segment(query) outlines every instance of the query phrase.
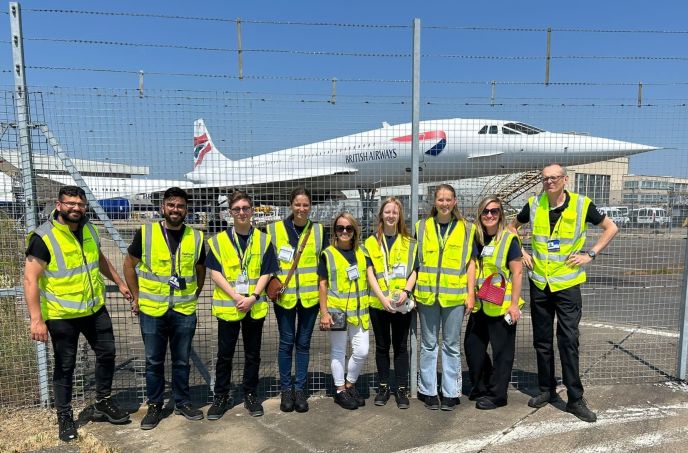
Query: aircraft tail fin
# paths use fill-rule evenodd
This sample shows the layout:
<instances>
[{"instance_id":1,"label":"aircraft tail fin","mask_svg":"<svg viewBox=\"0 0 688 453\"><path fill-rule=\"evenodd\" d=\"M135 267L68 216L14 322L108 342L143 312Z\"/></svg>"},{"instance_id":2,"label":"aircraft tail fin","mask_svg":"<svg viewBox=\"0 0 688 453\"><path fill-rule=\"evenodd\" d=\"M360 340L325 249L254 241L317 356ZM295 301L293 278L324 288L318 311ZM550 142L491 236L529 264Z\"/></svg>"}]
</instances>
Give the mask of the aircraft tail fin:
<instances>
[{"instance_id":1,"label":"aircraft tail fin","mask_svg":"<svg viewBox=\"0 0 688 453\"><path fill-rule=\"evenodd\" d=\"M215 146L202 118L198 118L194 123L194 170L200 169L202 164L206 167L210 167L218 163L223 162L232 161L221 153Z\"/></svg>"}]
</instances>

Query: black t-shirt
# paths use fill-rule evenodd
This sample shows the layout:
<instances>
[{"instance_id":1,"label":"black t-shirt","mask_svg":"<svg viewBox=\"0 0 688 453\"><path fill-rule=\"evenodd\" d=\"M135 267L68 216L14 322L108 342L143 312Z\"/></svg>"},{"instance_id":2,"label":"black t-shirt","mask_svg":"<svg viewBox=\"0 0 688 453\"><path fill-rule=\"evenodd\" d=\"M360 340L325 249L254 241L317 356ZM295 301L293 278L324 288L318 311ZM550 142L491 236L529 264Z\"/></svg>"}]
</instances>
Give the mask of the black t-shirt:
<instances>
[{"instance_id":1,"label":"black t-shirt","mask_svg":"<svg viewBox=\"0 0 688 453\"><path fill-rule=\"evenodd\" d=\"M37 234L32 234L29 241L25 254L25 256L33 256L43 261L47 264L51 261L51 255L50 251L41 237ZM77 238L78 242L83 245L83 225L81 225L76 231L72 231L73 235Z\"/></svg>"},{"instance_id":2,"label":"black t-shirt","mask_svg":"<svg viewBox=\"0 0 688 453\"><path fill-rule=\"evenodd\" d=\"M565 202L560 206L549 211L550 229L550 234L554 229L563 211L569 206L570 198L568 191L565 191ZM585 221L594 225L598 225L605 219L605 214L599 212L594 203L591 200L587 213ZM530 220L530 204L526 203L522 210L519 213L516 218L519 223L524 224L528 223Z\"/></svg>"},{"instance_id":3,"label":"black t-shirt","mask_svg":"<svg viewBox=\"0 0 688 453\"><path fill-rule=\"evenodd\" d=\"M139 228L135 234L132 242L128 248L128 252L131 256L140 260L142 256L142 230ZM167 236L171 250L171 254L175 254L180 243L186 226L182 224L182 228L178 230L173 230L167 229ZM205 248L202 244L200 256L195 265L202 265L206 259L206 253Z\"/></svg>"},{"instance_id":4,"label":"black t-shirt","mask_svg":"<svg viewBox=\"0 0 688 453\"><path fill-rule=\"evenodd\" d=\"M520 259L522 256L521 248L518 240L516 239L511 241L507 254L507 258L506 262L508 263L516 259ZM480 257L485 246L480 245L476 238L474 238L474 243L477 244L478 253L478 257ZM486 244L490 244L490 242L494 236L485 235L484 238ZM495 248L495 254L497 251L495 246Z\"/></svg>"},{"instance_id":5,"label":"black t-shirt","mask_svg":"<svg viewBox=\"0 0 688 453\"><path fill-rule=\"evenodd\" d=\"M272 244L270 243L267 248L267 250L262 259L260 273L261 275L272 274L279 271L279 264ZM215 255L212 250L209 250L205 262L205 266L209 269L222 272L222 267L218 259ZM252 232L247 235L237 234L237 236L239 243L238 245L243 253L246 249L248 240ZM230 228L228 231L230 241L237 251L237 244L234 243L232 231Z\"/></svg>"},{"instance_id":6,"label":"black t-shirt","mask_svg":"<svg viewBox=\"0 0 688 453\"><path fill-rule=\"evenodd\" d=\"M325 279L329 278L327 267L327 259L325 254L323 253L320 257L318 265L317 272L318 276ZM345 257L349 264L353 265L357 264L356 255L353 249L344 250L339 248L336 249ZM365 257L366 263L366 268L372 267L372 260L367 256Z\"/></svg>"}]
</instances>

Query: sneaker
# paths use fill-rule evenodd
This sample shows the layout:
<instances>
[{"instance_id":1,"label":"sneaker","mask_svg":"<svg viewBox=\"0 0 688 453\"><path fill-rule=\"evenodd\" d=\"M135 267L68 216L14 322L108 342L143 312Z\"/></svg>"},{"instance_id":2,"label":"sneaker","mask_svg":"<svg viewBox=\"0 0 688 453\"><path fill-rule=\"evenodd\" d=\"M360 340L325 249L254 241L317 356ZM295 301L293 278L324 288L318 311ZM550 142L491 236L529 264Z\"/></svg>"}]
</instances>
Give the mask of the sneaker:
<instances>
[{"instance_id":1,"label":"sneaker","mask_svg":"<svg viewBox=\"0 0 688 453\"><path fill-rule=\"evenodd\" d=\"M58 423L59 435L60 440L67 442L78 438L76 423L73 418L73 412L71 410L57 414Z\"/></svg>"},{"instance_id":2,"label":"sneaker","mask_svg":"<svg viewBox=\"0 0 688 453\"><path fill-rule=\"evenodd\" d=\"M141 422L140 426L142 430L147 430L155 428L163 418L163 403L149 403L147 412Z\"/></svg>"},{"instance_id":3,"label":"sneaker","mask_svg":"<svg viewBox=\"0 0 688 453\"><path fill-rule=\"evenodd\" d=\"M348 390L344 390L336 393L334 397L334 402L342 407L342 408L350 410L354 410L359 407L357 401L353 398Z\"/></svg>"},{"instance_id":4,"label":"sneaker","mask_svg":"<svg viewBox=\"0 0 688 453\"><path fill-rule=\"evenodd\" d=\"M207 412L207 420L217 420L221 418L227 410L228 410L232 407L233 401L229 394L222 395L215 395L213 402Z\"/></svg>"},{"instance_id":5,"label":"sneaker","mask_svg":"<svg viewBox=\"0 0 688 453\"><path fill-rule=\"evenodd\" d=\"M535 408L541 408L545 406L549 403L557 402L557 395L553 392L545 391L531 398L528 402L528 406Z\"/></svg>"},{"instance_id":6,"label":"sneaker","mask_svg":"<svg viewBox=\"0 0 688 453\"><path fill-rule=\"evenodd\" d=\"M258 417L264 414L263 408L261 404L258 399L257 395L254 393L247 393L244 398L244 407L248 410L250 415L254 417Z\"/></svg>"},{"instance_id":7,"label":"sneaker","mask_svg":"<svg viewBox=\"0 0 688 453\"><path fill-rule=\"evenodd\" d=\"M585 400L582 398L573 402L568 402L566 406L566 411L573 414L581 420L587 422L591 423L596 422L597 418L596 414L588 408Z\"/></svg>"},{"instance_id":8,"label":"sneaker","mask_svg":"<svg viewBox=\"0 0 688 453\"><path fill-rule=\"evenodd\" d=\"M374 401L374 405L379 406L385 406L390 397L390 392L388 384L380 384L376 395Z\"/></svg>"},{"instance_id":9,"label":"sneaker","mask_svg":"<svg viewBox=\"0 0 688 453\"><path fill-rule=\"evenodd\" d=\"M290 412L294 411L295 407L295 398L293 390L289 389L290 390L283 390L281 393L281 397L280 410L283 412Z\"/></svg>"},{"instance_id":10,"label":"sneaker","mask_svg":"<svg viewBox=\"0 0 688 453\"><path fill-rule=\"evenodd\" d=\"M294 398L295 399L294 403L296 412L301 413L309 412L309 405L307 401L307 396L303 390L296 390Z\"/></svg>"},{"instance_id":11,"label":"sneaker","mask_svg":"<svg viewBox=\"0 0 688 453\"><path fill-rule=\"evenodd\" d=\"M431 410L438 410L440 407L440 403L439 399L437 395L425 395L424 398L424 403L425 407Z\"/></svg>"},{"instance_id":12,"label":"sneaker","mask_svg":"<svg viewBox=\"0 0 688 453\"><path fill-rule=\"evenodd\" d=\"M352 397L356 402L359 408L365 406L365 398L359 394L355 386L350 386L347 390Z\"/></svg>"},{"instance_id":13,"label":"sneaker","mask_svg":"<svg viewBox=\"0 0 688 453\"><path fill-rule=\"evenodd\" d=\"M100 419L106 419L111 423L117 424L127 422L130 417L128 413L119 407L111 397L107 397L94 403L93 418Z\"/></svg>"},{"instance_id":14,"label":"sneaker","mask_svg":"<svg viewBox=\"0 0 688 453\"><path fill-rule=\"evenodd\" d=\"M500 407L506 406L507 402L504 400L500 400L496 401L488 397L480 397L476 402L475 408L482 410L491 410L496 409Z\"/></svg>"},{"instance_id":15,"label":"sneaker","mask_svg":"<svg viewBox=\"0 0 688 453\"><path fill-rule=\"evenodd\" d=\"M174 413L178 415L182 415L188 420L192 420L192 421L204 419L203 412L199 409L194 408L190 402L174 407Z\"/></svg>"},{"instance_id":16,"label":"sneaker","mask_svg":"<svg viewBox=\"0 0 688 453\"><path fill-rule=\"evenodd\" d=\"M407 409L410 407L409 394L409 390L405 387L398 387L398 388L395 394L395 399L398 409Z\"/></svg>"},{"instance_id":17,"label":"sneaker","mask_svg":"<svg viewBox=\"0 0 688 453\"><path fill-rule=\"evenodd\" d=\"M459 397L445 397L443 396L441 400L441 404L440 409L444 411L453 411L458 404L460 404L460 400Z\"/></svg>"}]
</instances>

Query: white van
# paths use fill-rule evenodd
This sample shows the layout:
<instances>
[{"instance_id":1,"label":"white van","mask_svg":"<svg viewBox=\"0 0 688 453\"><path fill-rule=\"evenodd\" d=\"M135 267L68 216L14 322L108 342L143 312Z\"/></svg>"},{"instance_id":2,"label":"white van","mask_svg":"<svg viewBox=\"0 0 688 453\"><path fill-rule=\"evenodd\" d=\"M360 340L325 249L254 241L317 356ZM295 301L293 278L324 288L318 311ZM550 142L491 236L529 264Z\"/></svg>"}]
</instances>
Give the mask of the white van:
<instances>
[{"instance_id":1,"label":"white van","mask_svg":"<svg viewBox=\"0 0 688 453\"><path fill-rule=\"evenodd\" d=\"M623 214L617 207L597 207L598 211L603 214L604 214L614 222L619 227L623 226L627 226L630 222L629 216Z\"/></svg>"},{"instance_id":2,"label":"white van","mask_svg":"<svg viewBox=\"0 0 688 453\"><path fill-rule=\"evenodd\" d=\"M636 224L640 226L663 226L668 225L670 220L664 208L652 207L644 207L631 210L631 220Z\"/></svg>"}]
</instances>

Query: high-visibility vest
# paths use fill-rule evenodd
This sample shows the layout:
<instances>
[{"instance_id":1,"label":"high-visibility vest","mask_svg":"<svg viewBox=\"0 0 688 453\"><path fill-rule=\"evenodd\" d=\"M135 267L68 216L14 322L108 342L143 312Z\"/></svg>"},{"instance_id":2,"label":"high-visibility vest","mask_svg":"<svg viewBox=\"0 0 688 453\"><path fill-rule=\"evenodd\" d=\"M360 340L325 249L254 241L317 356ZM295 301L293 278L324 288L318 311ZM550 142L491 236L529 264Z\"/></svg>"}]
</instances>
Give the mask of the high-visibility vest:
<instances>
[{"instance_id":1,"label":"high-visibility vest","mask_svg":"<svg viewBox=\"0 0 688 453\"><path fill-rule=\"evenodd\" d=\"M539 289L544 289L549 283L550 291L559 291L586 282L586 275L582 266L573 267L566 265L566 261L570 255L578 253L584 246L586 238L587 226L585 221L591 200L588 197L569 192L570 199L567 208L562 211L561 216L550 235L549 207L549 200L546 194L542 194L539 198L533 197L529 198L530 210L530 217L533 225L532 238L533 260L533 270L528 272L530 278ZM549 251L547 243L552 240L558 240L560 245L559 251Z\"/></svg>"},{"instance_id":2,"label":"high-visibility vest","mask_svg":"<svg viewBox=\"0 0 688 453\"><path fill-rule=\"evenodd\" d=\"M203 233L185 225L180 243L174 257L175 274L186 281L186 289L175 289L169 285L169 281L173 274L170 252L160 222L141 226L142 248L142 255L137 269L139 290L139 303L140 311L150 316L159 317L165 314L169 308L182 314L190 315L195 312L197 304L196 292L197 288L196 263L200 257L203 245Z\"/></svg>"},{"instance_id":3,"label":"high-visibility vest","mask_svg":"<svg viewBox=\"0 0 688 453\"><path fill-rule=\"evenodd\" d=\"M27 244L33 234L38 235L49 250L51 259L38 281L39 288L41 311L44 320L69 319L87 316L97 312L105 303L105 286L99 269L100 249L100 239L96 228L89 222L79 226L82 230L83 240L81 244L67 225L62 224L55 220L48 220L27 236ZM55 218L56 211L52 212L51 219Z\"/></svg>"},{"instance_id":4,"label":"high-visibility vest","mask_svg":"<svg viewBox=\"0 0 688 453\"><path fill-rule=\"evenodd\" d=\"M332 246L328 246L323 252L326 261L328 277L327 307L329 311L335 311L346 312L348 323L367 329L369 328L369 299L366 275L366 261L364 251L360 248L356 249L355 253L358 271L358 279L353 281L349 280L346 269L352 266L339 250Z\"/></svg>"},{"instance_id":5,"label":"high-visibility vest","mask_svg":"<svg viewBox=\"0 0 688 453\"><path fill-rule=\"evenodd\" d=\"M464 304L468 293L468 266L471 259L475 226L462 220L458 221L441 249L434 216L424 220L419 220L415 226L418 243L418 254L420 265L415 291L416 301L426 305L431 305L437 302L443 307L450 307Z\"/></svg>"},{"instance_id":6,"label":"high-visibility vest","mask_svg":"<svg viewBox=\"0 0 688 453\"><path fill-rule=\"evenodd\" d=\"M371 236L366 239L365 244L365 248L372 262L376 278L381 290L385 296L389 297L391 292L399 291L404 289L408 279L414 269L415 259L417 247L417 242L415 239L398 235L389 252L389 256L385 258L386 252L383 244L381 247L376 236ZM371 293L370 296L370 306L374 308L382 310L384 308L380 300ZM405 267L405 276L401 277L394 274L393 269L400 265Z\"/></svg>"},{"instance_id":7,"label":"high-visibility vest","mask_svg":"<svg viewBox=\"0 0 688 453\"><path fill-rule=\"evenodd\" d=\"M499 273L506 278L506 292L502 306L488 302L484 302L477 298L475 302L474 312L478 312L482 308L485 314L492 317L503 316L508 310L511 304L512 298L512 287L511 272L508 265L507 259L509 249L513 240L517 240L515 235L507 231L503 231L500 238L495 237L487 246L494 246L494 250L491 256L482 256L480 260L480 270L479 275L476 279L477 288L481 286L486 278L495 273ZM499 277L493 277L492 284L500 284ZM523 306L525 302L520 296L518 302L519 308Z\"/></svg>"},{"instance_id":8,"label":"high-visibility vest","mask_svg":"<svg viewBox=\"0 0 688 453\"><path fill-rule=\"evenodd\" d=\"M226 230L208 239L209 248L222 266L222 274L229 283L234 287L236 281L241 272L241 263L237 252ZM249 282L249 290L247 295L253 294L257 283L260 277L261 264L269 246L270 236L254 228L252 232L250 247L245 252L247 256L247 265L246 270ZM236 307L236 302L226 292L216 285L212 297L212 315L226 321L238 321L245 317L246 313L239 311ZM266 296L263 292L251 308L250 312L252 319L262 319L268 314L268 304Z\"/></svg>"},{"instance_id":9,"label":"high-visibility vest","mask_svg":"<svg viewBox=\"0 0 688 453\"><path fill-rule=\"evenodd\" d=\"M307 308L317 305L319 301L318 292L318 282L317 267L320 254L322 250L323 228L320 223L311 223L309 228L312 228L298 264L282 295L275 303L286 309L294 308L300 299L302 306ZM282 247L291 247L284 220L268 225L268 230L273 244L278 254ZM278 275L283 283L284 283L291 268L298 249L302 244L306 231L304 230L299 240L297 247L292 254L292 260L288 261L278 260L280 265L280 271Z\"/></svg>"}]
</instances>

